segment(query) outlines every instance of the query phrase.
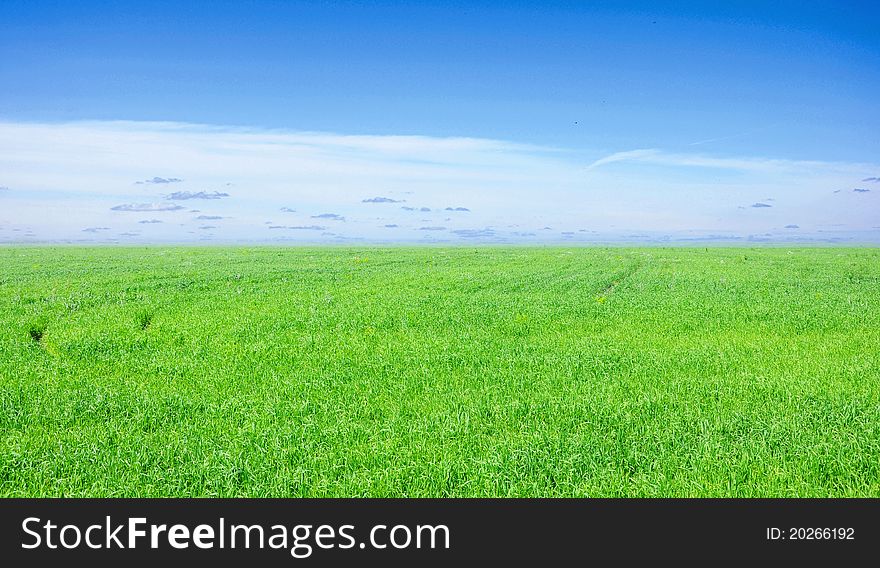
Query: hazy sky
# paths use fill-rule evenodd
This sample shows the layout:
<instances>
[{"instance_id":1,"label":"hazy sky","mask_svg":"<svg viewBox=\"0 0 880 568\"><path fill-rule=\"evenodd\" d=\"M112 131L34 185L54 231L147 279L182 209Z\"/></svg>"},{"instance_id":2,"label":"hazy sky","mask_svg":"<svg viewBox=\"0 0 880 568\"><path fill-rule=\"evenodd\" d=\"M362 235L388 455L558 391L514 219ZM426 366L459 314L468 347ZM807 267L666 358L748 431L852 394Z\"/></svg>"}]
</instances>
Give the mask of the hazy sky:
<instances>
[{"instance_id":1,"label":"hazy sky","mask_svg":"<svg viewBox=\"0 0 880 568\"><path fill-rule=\"evenodd\" d=\"M880 242L880 5L872 2L675 3L664 9L655 2L605 3L452 2L432 3L374 2L46 2L3 0L0 9L0 242L37 241L164 242L187 241L412 242L771 241Z\"/></svg>"}]
</instances>

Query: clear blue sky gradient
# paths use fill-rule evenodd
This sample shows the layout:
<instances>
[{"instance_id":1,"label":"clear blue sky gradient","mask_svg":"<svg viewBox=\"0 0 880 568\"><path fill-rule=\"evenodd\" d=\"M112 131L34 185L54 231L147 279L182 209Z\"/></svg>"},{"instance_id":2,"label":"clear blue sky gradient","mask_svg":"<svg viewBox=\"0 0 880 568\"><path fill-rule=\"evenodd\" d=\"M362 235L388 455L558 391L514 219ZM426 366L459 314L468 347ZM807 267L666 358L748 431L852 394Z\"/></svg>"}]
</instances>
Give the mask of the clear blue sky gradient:
<instances>
[{"instance_id":1,"label":"clear blue sky gradient","mask_svg":"<svg viewBox=\"0 0 880 568\"><path fill-rule=\"evenodd\" d=\"M675 2L663 7L660 3L466 2L421 3L401 2L43 2L4 0L0 5L0 119L42 121L93 119L162 120L354 133L474 136L612 152L645 146L675 150L703 140L732 137L703 144L704 149L794 159L866 161L880 156L880 2Z\"/></svg>"},{"instance_id":2,"label":"clear blue sky gradient","mask_svg":"<svg viewBox=\"0 0 880 568\"><path fill-rule=\"evenodd\" d=\"M0 240L94 238L98 234L151 237L146 231L165 227L164 238L264 239L265 234L300 234L326 211L346 217L321 233L326 238L383 240L393 227L401 240L492 234L492 238L569 239L589 234L651 239L686 234L708 239L823 240L880 241L880 2L813 1L709 2L409 2L39 1L3 0L0 4ZM175 212L162 212L162 204L174 201L165 185L145 182L155 177L179 178L177 192L227 192L229 199L187 203ZM196 206L225 219L211 236L197 221ZM278 221L281 208L297 208L299 219ZM131 204L162 219L138 219Z\"/></svg>"}]
</instances>

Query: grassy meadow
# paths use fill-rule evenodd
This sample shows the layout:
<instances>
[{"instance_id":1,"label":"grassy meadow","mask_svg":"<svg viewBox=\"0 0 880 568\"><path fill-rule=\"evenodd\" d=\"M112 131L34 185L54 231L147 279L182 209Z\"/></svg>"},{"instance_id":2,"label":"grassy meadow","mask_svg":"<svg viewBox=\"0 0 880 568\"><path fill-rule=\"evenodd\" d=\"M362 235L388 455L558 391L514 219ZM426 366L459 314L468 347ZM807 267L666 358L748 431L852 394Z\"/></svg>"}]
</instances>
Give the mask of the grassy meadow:
<instances>
[{"instance_id":1,"label":"grassy meadow","mask_svg":"<svg viewBox=\"0 0 880 568\"><path fill-rule=\"evenodd\" d=\"M880 496L880 250L865 248L275 248L147 247L0 247L0 496Z\"/></svg>"}]
</instances>

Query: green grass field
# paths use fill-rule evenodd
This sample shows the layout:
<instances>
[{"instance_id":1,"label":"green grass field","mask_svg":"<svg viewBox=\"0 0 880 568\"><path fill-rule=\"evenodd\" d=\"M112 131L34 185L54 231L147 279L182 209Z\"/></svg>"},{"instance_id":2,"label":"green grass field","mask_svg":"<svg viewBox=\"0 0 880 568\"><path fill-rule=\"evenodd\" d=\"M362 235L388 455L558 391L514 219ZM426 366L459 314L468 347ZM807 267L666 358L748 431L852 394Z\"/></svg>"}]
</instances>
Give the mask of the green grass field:
<instances>
[{"instance_id":1,"label":"green grass field","mask_svg":"<svg viewBox=\"0 0 880 568\"><path fill-rule=\"evenodd\" d=\"M528 248L72 248L0 247L0 496L880 496L880 249Z\"/></svg>"}]
</instances>

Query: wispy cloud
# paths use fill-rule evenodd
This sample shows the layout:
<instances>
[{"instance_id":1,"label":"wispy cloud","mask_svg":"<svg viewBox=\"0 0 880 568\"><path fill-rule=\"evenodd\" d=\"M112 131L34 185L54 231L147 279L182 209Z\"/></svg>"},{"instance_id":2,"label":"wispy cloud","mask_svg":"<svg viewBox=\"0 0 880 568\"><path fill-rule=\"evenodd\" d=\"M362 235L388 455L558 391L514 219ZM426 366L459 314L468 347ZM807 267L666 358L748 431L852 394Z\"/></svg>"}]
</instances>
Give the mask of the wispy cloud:
<instances>
[{"instance_id":1,"label":"wispy cloud","mask_svg":"<svg viewBox=\"0 0 880 568\"><path fill-rule=\"evenodd\" d=\"M418 229L418 230L423 231L445 231L447 227L439 226L423 226Z\"/></svg>"},{"instance_id":2,"label":"wispy cloud","mask_svg":"<svg viewBox=\"0 0 880 568\"><path fill-rule=\"evenodd\" d=\"M587 169L594 169L601 166L618 162L639 161L649 161L662 155L661 151L654 149L639 149L635 150L614 153L594 161L587 166Z\"/></svg>"},{"instance_id":3,"label":"wispy cloud","mask_svg":"<svg viewBox=\"0 0 880 568\"><path fill-rule=\"evenodd\" d=\"M196 216L196 220L220 220L224 218L223 216L211 215L201 215L197 217Z\"/></svg>"},{"instance_id":4,"label":"wispy cloud","mask_svg":"<svg viewBox=\"0 0 880 568\"><path fill-rule=\"evenodd\" d=\"M773 206L772 205L765 203L759 202L755 202L757 203L753 203L750 207L755 208L770 208Z\"/></svg>"},{"instance_id":5,"label":"wispy cloud","mask_svg":"<svg viewBox=\"0 0 880 568\"><path fill-rule=\"evenodd\" d=\"M154 178L136 182L135 183L139 185L142 184L166 184L182 182L184 180L177 178L172 178L152 177Z\"/></svg>"},{"instance_id":6,"label":"wispy cloud","mask_svg":"<svg viewBox=\"0 0 880 568\"><path fill-rule=\"evenodd\" d=\"M862 188L855 188L854 187L853 192L862 193L866 193L870 192L870 189Z\"/></svg>"},{"instance_id":7,"label":"wispy cloud","mask_svg":"<svg viewBox=\"0 0 880 568\"><path fill-rule=\"evenodd\" d=\"M701 154L688 154L669 152L658 149L639 149L614 153L594 161L587 166L588 171L613 163L639 163L675 167L692 167L722 169L761 173L801 173L816 172L852 174L871 166L866 164L854 163L779 159L755 157L724 157Z\"/></svg>"},{"instance_id":8,"label":"wispy cloud","mask_svg":"<svg viewBox=\"0 0 880 568\"><path fill-rule=\"evenodd\" d=\"M733 134L706 139L688 144L690 146L702 145L719 141L722 141L739 138L751 135L756 133L765 131L776 127L780 123L774 123L763 127L754 129L753 129Z\"/></svg>"},{"instance_id":9,"label":"wispy cloud","mask_svg":"<svg viewBox=\"0 0 880 568\"><path fill-rule=\"evenodd\" d=\"M147 220L142 220L137 223L141 224L158 224L163 223L163 221L156 219L151 219Z\"/></svg>"},{"instance_id":10,"label":"wispy cloud","mask_svg":"<svg viewBox=\"0 0 880 568\"><path fill-rule=\"evenodd\" d=\"M470 209L463 207L446 207L445 210L447 211L464 212L468 212L471 210Z\"/></svg>"},{"instance_id":11,"label":"wispy cloud","mask_svg":"<svg viewBox=\"0 0 880 568\"><path fill-rule=\"evenodd\" d=\"M184 209L184 207L175 204L161 203L134 203L132 204L122 204L109 208L114 211L137 212L156 212L175 211Z\"/></svg>"},{"instance_id":12,"label":"wispy cloud","mask_svg":"<svg viewBox=\"0 0 880 568\"><path fill-rule=\"evenodd\" d=\"M870 177L860 180L863 182L880 182L880 177Z\"/></svg>"},{"instance_id":13,"label":"wispy cloud","mask_svg":"<svg viewBox=\"0 0 880 568\"><path fill-rule=\"evenodd\" d=\"M405 200L396 200L391 198L385 197L374 197L361 200L364 203L398 203L405 202Z\"/></svg>"},{"instance_id":14,"label":"wispy cloud","mask_svg":"<svg viewBox=\"0 0 880 568\"><path fill-rule=\"evenodd\" d=\"M483 227L516 225L519 233L539 233L544 241L560 237L557 231L539 232L540 227L591 227L590 235L670 234L696 227L711 227L711 234L762 235L785 225L794 215L803 228L844 221L849 229L865 230L877 224L875 211L863 205L874 196L852 190L856 181L880 170L880 164L787 160L756 156L724 156L646 148L582 158L587 150L561 149L486 139L415 136L359 136L168 123L120 122L87 122L52 124L0 122L0 167L4 185L15 190L1 194L0 221L30 226L43 239L83 238L82 228L107 226L130 231L145 217L118 215L114 213L194 211L190 219L200 214L196 203L213 205L204 216L224 216L223 237L232 240L269 240L263 221L284 212L288 219L299 219L290 202L306 219L315 212L334 211L308 221L346 221L344 238L388 239L388 235L421 242L409 228L448 226L452 237L496 239L506 235L463 237ZM151 227L146 238L184 240L194 228L190 223L168 222ZM774 204L752 214L751 203ZM152 172L178 175L143 179ZM408 230L392 231L383 225L397 225ZM465 218L471 228L456 225Z\"/></svg>"},{"instance_id":15,"label":"wispy cloud","mask_svg":"<svg viewBox=\"0 0 880 568\"><path fill-rule=\"evenodd\" d=\"M312 218L319 219L325 219L337 221L345 221L345 217L341 215L334 213L324 213L320 214L311 216Z\"/></svg>"},{"instance_id":16,"label":"wispy cloud","mask_svg":"<svg viewBox=\"0 0 880 568\"><path fill-rule=\"evenodd\" d=\"M96 233L102 231L107 231L111 229L108 227L88 227L81 230L84 232L92 233Z\"/></svg>"},{"instance_id":17,"label":"wispy cloud","mask_svg":"<svg viewBox=\"0 0 880 568\"><path fill-rule=\"evenodd\" d=\"M450 231L454 234L460 237L469 239L490 238L495 236L496 232L490 228L485 228L481 229L461 229Z\"/></svg>"},{"instance_id":18,"label":"wispy cloud","mask_svg":"<svg viewBox=\"0 0 880 568\"><path fill-rule=\"evenodd\" d=\"M322 231L327 229L327 227L315 225L305 226L290 226L272 225L267 228L272 229L277 229L300 230L318 230Z\"/></svg>"},{"instance_id":19,"label":"wispy cloud","mask_svg":"<svg viewBox=\"0 0 880 568\"><path fill-rule=\"evenodd\" d=\"M167 195L166 198L170 200L186 200L195 199L214 200L229 197L228 193L215 191L210 193L203 191L195 192L182 191L176 192Z\"/></svg>"}]
</instances>

